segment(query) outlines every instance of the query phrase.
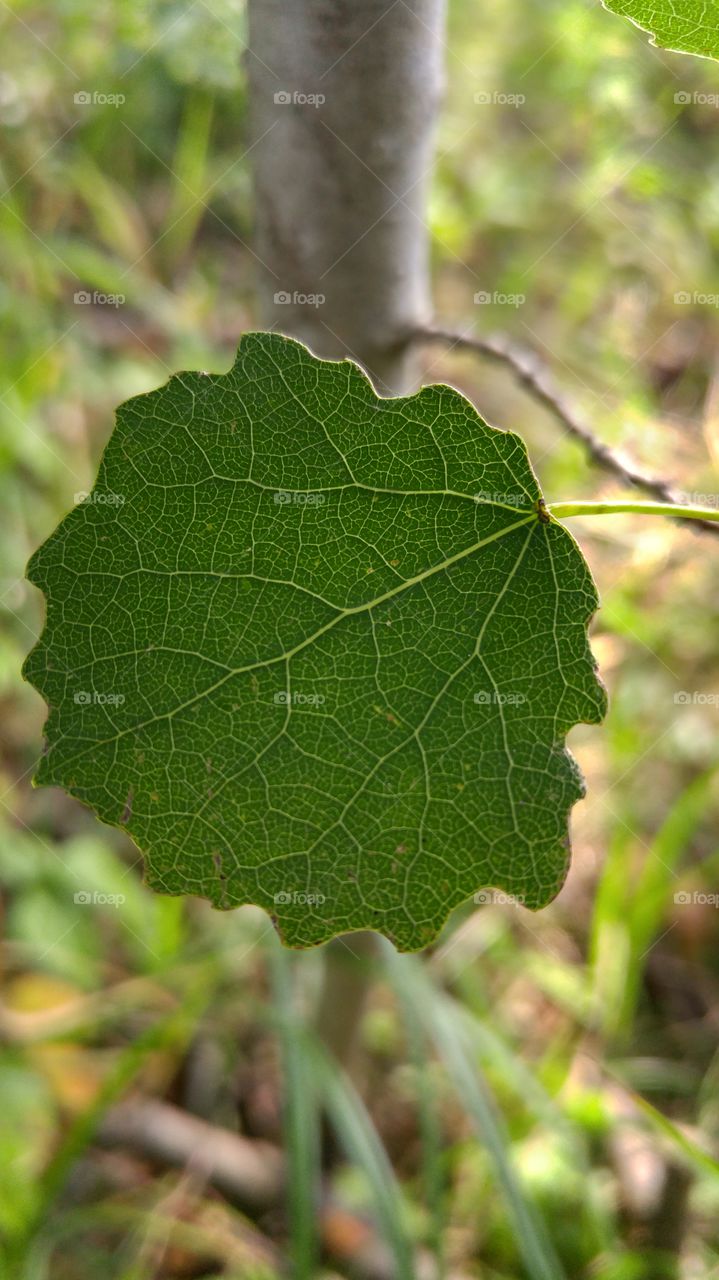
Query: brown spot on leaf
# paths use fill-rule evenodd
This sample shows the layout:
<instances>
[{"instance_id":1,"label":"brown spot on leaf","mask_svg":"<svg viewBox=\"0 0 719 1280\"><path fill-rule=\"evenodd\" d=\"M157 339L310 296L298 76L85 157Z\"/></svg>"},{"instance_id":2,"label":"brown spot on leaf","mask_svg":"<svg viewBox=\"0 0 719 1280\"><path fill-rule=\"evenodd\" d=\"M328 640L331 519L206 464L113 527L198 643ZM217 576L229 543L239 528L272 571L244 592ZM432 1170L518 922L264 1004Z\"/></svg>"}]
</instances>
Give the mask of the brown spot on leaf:
<instances>
[{"instance_id":1,"label":"brown spot on leaf","mask_svg":"<svg viewBox=\"0 0 719 1280\"><path fill-rule=\"evenodd\" d=\"M127 796L123 810L120 819L120 824L124 825L128 823L132 815L133 798L134 792L132 787L130 787Z\"/></svg>"}]
</instances>

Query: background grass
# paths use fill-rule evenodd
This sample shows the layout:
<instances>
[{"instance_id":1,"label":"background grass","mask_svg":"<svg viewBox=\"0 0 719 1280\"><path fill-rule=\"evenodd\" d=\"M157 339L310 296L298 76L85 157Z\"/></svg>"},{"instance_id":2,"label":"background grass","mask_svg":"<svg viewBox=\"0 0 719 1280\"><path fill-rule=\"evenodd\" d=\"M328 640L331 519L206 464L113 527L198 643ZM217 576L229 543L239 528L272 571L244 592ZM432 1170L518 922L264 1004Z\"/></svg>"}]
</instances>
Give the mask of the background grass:
<instances>
[{"instance_id":1,"label":"background grass","mask_svg":"<svg viewBox=\"0 0 719 1280\"><path fill-rule=\"evenodd\" d=\"M252 909L218 915L201 902L157 899L144 888L135 849L59 792L30 790L45 709L17 672L42 622L42 601L22 579L26 558L91 481L118 401L160 384L173 369L227 369L240 333L253 325L252 206L245 144L244 10L239 1L0 3L1 73L0 486L2 566L0 848L4 933L0 958L0 1221L5 1271L12 1280L165 1280L169 1277L270 1277L328 1275L487 1277L687 1278L719 1275L717 1146L718 898L719 543L669 523L635 519L574 523L603 595L592 638L612 700L605 728L575 730L570 741L588 778L588 799L575 810L573 870L558 900L538 917L506 904L458 911L439 944L419 960L378 950L352 1079L323 1054L309 1028L326 954L280 954L265 916ZM719 308L719 72L715 64L655 51L637 30L584 0L507 0L493 6L453 0L447 38L448 80L429 210L438 315L458 328L505 332L541 353L599 435L706 504L718 501L719 397L716 364ZM156 1098L286 1153L288 1202L255 1221L201 1178L98 1140L104 1116L122 1098ZM501 370L432 349L424 377L454 380L492 422L524 432L548 498L618 493ZM121 906L78 903L76 894L123 895ZM123 96L120 104L75 102L76 93ZM476 292L523 301L474 304Z\"/></svg>"}]
</instances>

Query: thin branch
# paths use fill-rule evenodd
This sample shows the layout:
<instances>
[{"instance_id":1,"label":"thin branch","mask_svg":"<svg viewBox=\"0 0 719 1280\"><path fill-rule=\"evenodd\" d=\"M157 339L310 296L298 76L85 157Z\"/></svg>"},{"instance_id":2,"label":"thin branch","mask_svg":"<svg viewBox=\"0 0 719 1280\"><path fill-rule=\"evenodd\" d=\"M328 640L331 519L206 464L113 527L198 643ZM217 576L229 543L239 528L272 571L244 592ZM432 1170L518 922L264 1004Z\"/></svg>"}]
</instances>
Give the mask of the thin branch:
<instances>
[{"instance_id":1,"label":"thin branch","mask_svg":"<svg viewBox=\"0 0 719 1280\"><path fill-rule=\"evenodd\" d=\"M215 1126L172 1105L153 1099L136 1099L118 1104L106 1114L99 1132L99 1142L108 1147L124 1146L153 1160L177 1167L190 1165L232 1202L239 1205L248 1213L261 1213L279 1202L283 1193L284 1173L281 1153L270 1143L252 1140Z\"/></svg>"},{"instance_id":2,"label":"thin branch","mask_svg":"<svg viewBox=\"0 0 719 1280\"><path fill-rule=\"evenodd\" d=\"M469 351L503 364L511 370L520 384L559 421L570 436L579 442L592 462L616 476L623 483L641 490L662 502L677 506L684 505L684 497L665 480L647 475L623 458L597 437L553 383L550 373L535 354L516 348L505 339L494 337L474 337L438 327L428 327L416 331L411 338L416 342L434 342ZM691 527L718 535L719 525L707 520L694 520Z\"/></svg>"}]
</instances>

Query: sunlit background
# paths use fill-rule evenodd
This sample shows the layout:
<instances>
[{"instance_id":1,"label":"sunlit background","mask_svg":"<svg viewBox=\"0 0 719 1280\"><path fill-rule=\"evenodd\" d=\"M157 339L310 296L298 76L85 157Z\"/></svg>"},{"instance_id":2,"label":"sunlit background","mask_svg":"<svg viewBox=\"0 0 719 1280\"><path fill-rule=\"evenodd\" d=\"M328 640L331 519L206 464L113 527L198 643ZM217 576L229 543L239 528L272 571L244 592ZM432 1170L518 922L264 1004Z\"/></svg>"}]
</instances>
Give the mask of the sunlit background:
<instances>
[{"instance_id":1,"label":"sunlit background","mask_svg":"<svg viewBox=\"0 0 719 1280\"><path fill-rule=\"evenodd\" d=\"M239 0L0 3L0 184L0 487L2 567L0 849L4 934L0 959L0 1222L7 1280L183 1280L194 1277L262 1278L295 1275L508 1280L692 1280L719 1275L719 1061L719 858L716 769L719 758L719 539L647 517L573 522L603 596L592 639L612 701L605 727L576 729L569 740L588 778L588 798L574 811L572 872L556 902L537 916L509 904L459 911L431 952L399 962L385 946L369 961L371 989L349 1075L317 1049L309 1029L327 955L281 953L266 917L252 907L221 915L199 901L158 898L145 889L135 847L59 791L30 788L46 713L18 670L42 623L42 599L22 578L27 557L91 482L118 403L183 368L228 369L240 333L254 324L251 190L246 151L245 11ZM447 84L429 209L437 315L461 332L502 333L537 353L596 434L703 505L719 503L719 65L655 50L633 26L581 0L453 0L447 35ZM523 432L549 499L621 493L500 368L434 347L425 354L425 379L454 381L494 424ZM254 1207L183 1157L173 1161L124 1138L116 1107L123 1101L196 1118L244 1137L271 1170L283 1158L291 1194ZM330 1101L323 1136L317 1106Z\"/></svg>"}]
</instances>

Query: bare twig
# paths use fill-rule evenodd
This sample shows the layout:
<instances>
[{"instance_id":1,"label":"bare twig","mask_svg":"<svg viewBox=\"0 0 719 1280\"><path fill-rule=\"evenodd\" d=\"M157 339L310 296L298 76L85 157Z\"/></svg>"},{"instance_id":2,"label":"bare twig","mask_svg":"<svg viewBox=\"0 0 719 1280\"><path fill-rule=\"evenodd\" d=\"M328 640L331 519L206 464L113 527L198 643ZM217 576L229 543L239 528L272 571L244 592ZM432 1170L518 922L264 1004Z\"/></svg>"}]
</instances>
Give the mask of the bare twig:
<instances>
[{"instance_id":1,"label":"bare twig","mask_svg":"<svg viewBox=\"0 0 719 1280\"><path fill-rule=\"evenodd\" d=\"M124 1148L159 1163L186 1170L209 1183L251 1217L260 1217L282 1206L286 1193L285 1161L281 1150L269 1142L252 1140L212 1124L159 1099L138 1097L118 1103L107 1113L97 1135L100 1145L110 1148ZM395 1260L370 1220L347 1207L324 1187L317 1206L319 1233L323 1252L344 1274L348 1270L356 1280L391 1280L396 1275ZM413 1274L419 1280L429 1280L435 1273L433 1262L426 1250L418 1249L413 1259Z\"/></svg>"},{"instance_id":2,"label":"bare twig","mask_svg":"<svg viewBox=\"0 0 719 1280\"><path fill-rule=\"evenodd\" d=\"M99 1141L106 1146L125 1146L150 1158L174 1166L183 1167L190 1164L234 1203L251 1213L261 1212L278 1202L283 1193L284 1173L281 1153L269 1143L251 1140L212 1125L169 1104L153 1099L138 1099L118 1104L108 1112L99 1131Z\"/></svg>"},{"instance_id":3,"label":"bare twig","mask_svg":"<svg viewBox=\"0 0 719 1280\"><path fill-rule=\"evenodd\" d=\"M468 350L503 364L511 370L520 384L560 422L568 434L579 442L592 462L614 475L625 484L639 489L664 502L680 506L685 499L665 480L645 474L599 439L554 384L550 374L535 353L516 348L505 339L497 337L474 337L438 327L429 327L415 331L413 341L441 343L458 349ZM719 525L708 521L696 520L691 527L718 535Z\"/></svg>"}]
</instances>

